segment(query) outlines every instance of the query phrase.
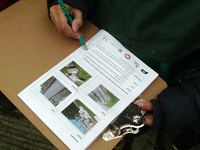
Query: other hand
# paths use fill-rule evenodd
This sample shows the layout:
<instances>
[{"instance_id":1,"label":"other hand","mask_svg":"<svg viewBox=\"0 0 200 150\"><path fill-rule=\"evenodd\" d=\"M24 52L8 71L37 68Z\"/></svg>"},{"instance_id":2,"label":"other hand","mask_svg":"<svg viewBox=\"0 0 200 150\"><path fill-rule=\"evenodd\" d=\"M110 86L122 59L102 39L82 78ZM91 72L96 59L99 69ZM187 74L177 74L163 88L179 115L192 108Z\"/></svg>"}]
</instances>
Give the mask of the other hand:
<instances>
[{"instance_id":1,"label":"other hand","mask_svg":"<svg viewBox=\"0 0 200 150\"><path fill-rule=\"evenodd\" d=\"M53 5L50 9L50 15L51 19L54 23L59 32L63 35L69 37L77 39L81 38L80 37L80 33L77 32L77 31L82 24L83 24L82 13L80 10L65 4L66 7L71 16L75 17L74 18L74 20L72 24L72 28L68 23L68 21L61 8L59 4L55 5ZM81 35L83 36L82 32Z\"/></svg>"}]
</instances>

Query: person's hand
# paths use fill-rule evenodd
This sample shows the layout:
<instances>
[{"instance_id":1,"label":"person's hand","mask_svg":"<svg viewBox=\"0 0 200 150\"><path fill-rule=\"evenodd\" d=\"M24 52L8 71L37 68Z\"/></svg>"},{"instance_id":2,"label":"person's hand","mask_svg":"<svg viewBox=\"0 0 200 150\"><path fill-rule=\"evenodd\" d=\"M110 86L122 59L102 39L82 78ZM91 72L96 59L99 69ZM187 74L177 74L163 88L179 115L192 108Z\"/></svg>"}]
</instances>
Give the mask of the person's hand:
<instances>
[{"instance_id":1,"label":"person's hand","mask_svg":"<svg viewBox=\"0 0 200 150\"><path fill-rule=\"evenodd\" d=\"M50 15L51 19L54 23L59 32L63 35L69 37L73 38L78 39L80 38L80 34L77 31L79 27L83 24L82 13L79 9L77 9L65 4L66 7L71 16L75 17L74 18L74 20L72 24L72 28L68 23L68 21L61 8L59 4L55 5L53 5L50 9ZM82 33L81 34L83 37Z\"/></svg>"},{"instance_id":2,"label":"person's hand","mask_svg":"<svg viewBox=\"0 0 200 150\"><path fill-rule=\"evenodd\" d=\"M142 110L147 111L145 115L144 116L146 120L146 125L151 127L153 124L153 116L152 112L153 110L153 106L151 102L147 101L140 101L136 104L140 106Z\"/></svg>"}]
</instances>

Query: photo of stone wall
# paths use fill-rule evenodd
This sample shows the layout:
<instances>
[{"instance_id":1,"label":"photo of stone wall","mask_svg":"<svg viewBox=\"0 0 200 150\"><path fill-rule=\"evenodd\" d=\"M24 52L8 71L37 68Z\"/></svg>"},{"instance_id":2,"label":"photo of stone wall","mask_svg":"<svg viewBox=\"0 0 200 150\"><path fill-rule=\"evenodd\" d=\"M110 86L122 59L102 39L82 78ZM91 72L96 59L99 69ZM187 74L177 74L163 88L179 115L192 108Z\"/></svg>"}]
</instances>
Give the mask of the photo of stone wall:
<instances>
[{"instance_id":1,"label":"photo of stone wall","mask_svg":"<svg viewBox=\"0 0 200 150\"><path fill-rule=\"evenodd\" d=\"M41 85L39 86L41 87L40 91L54 106L58 106L57 105L71 94L71 91L70 91L62 84L53 76L50 78L45 82Z\"/></svg>"},{"instance_id":2,"label":"photo of stone wall","mask_svg":"<svg viewBox=\"0 0 200 150\"><path fill-rule=\"evenodd\" d=\"M108 90L102 85L100 85L90 93L88 95L97 103L106 110L108 110L116 104L119 100L117 97Z\"/></svg>"}]
</instances>

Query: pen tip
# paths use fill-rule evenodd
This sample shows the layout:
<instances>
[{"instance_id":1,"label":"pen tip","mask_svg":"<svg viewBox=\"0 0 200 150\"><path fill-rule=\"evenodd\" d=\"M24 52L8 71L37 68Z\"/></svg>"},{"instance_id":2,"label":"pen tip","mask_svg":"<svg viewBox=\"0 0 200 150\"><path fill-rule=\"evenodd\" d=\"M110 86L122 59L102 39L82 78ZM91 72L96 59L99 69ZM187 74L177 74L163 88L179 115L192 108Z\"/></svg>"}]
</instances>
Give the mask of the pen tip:
<instances>
[{"instance_id":1,"label":"pen tip","mask_svg":"<svg viewBox=\"0 0 200 150\"><path fill-rule=\"evenodd\" d=\"M87 46L85 45L82 46L87 50Z\"/></svg>"}]
</instances>

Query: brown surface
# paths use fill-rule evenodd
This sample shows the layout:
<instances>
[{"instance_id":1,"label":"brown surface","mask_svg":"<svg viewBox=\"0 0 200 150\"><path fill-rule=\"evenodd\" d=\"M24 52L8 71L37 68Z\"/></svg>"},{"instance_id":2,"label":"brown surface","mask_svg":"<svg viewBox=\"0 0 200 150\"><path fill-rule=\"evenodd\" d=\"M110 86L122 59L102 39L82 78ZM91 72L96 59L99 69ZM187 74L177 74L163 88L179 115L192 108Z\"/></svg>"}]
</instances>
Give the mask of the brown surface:
<instances>
[{"instance_id":1,"label":"brown surface","mask_svg":"<svg viewBox=\"0 0 200 150\"><path fill-rule=\"evenodd\" d=\"M0 13L0 67L1 71L0 76L0 89L16 106L50 141L59 149L68 149L42 122L17 96L18 93L54 66L79 47L81 46L80 41L67 38L60 35L54 25L49 19L47 15L47 10L46 1L36 0L34 2L30 1L21 0ZM166 87L166 83L161 78L157 78L142 95L142 97L149 100L152 98L156 98L157 94ZM84 35L85 42L100 30L89 21L85 21L83 26L80 30ZM112 149L117 144L120 139L114 140L110 142L106 142L100 137L93 143L89 149L97 149L98 147L101 149Z\"/></svg>"}]
</instances>

